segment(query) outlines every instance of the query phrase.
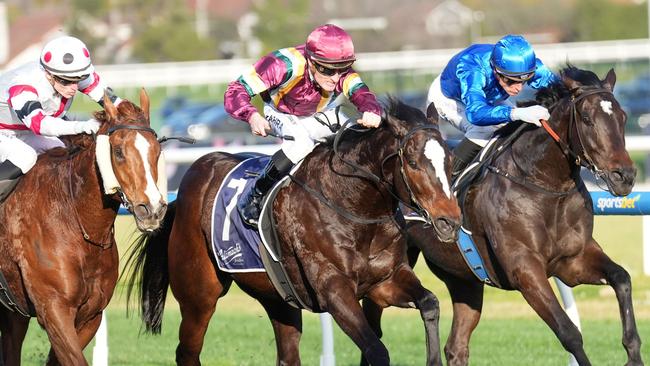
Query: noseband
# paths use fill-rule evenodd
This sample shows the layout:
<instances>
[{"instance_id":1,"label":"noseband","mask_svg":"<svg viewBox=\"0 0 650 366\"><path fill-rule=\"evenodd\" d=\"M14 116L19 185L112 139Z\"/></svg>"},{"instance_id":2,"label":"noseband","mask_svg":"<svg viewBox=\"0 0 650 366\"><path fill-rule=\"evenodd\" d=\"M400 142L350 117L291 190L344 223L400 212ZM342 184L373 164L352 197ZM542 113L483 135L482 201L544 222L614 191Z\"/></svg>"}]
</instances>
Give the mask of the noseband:
<instances>
[{"instance_id":1,"label":"noseband","mask_svg":"<svg viewBox=\"0 0 650 366\"><path fill-rule=\"evenodd\" d=\"M134 125L126 125L122 124L120 125L116 125L108 129L106 135L110 136L112 134L117 131L122 129L143 131L152 133L156 139L158 134L152 128L144 126ZM132 204L127 200L126 196L121 187L118 187L117 192L123 205L128 211L133 213L133 209Z\"/></svg>"},{"instance_id":2,"label":"noseband","mask_svg":"<svg viewBox=\"0 0 650 366\"><path fill-rule=\"evenodd\" d=\"M577 125L577 121L580 114L577 107L578 103L588 96L596 94L613 94L611 90L598 87L586 87L582 86L571 90L572 94L570 99L571 109L568 129L568 143L564 142L560 138L544 120L542 125L546 130L558 144L561 148L562 152L573 161L578 166L583 166L592 172L596 177L601 178L605 174L596 165L586 150L580 130ZM574 129L578 139L580 151L576 153L570 146L572 139Z\"/></svg>"},{"instance_id":3,"label":"noseband","mask_svg":"<svg viewBox=\"0 0 650 366\"><path fill-rule=\"evenodd\" d=\"M84 240L89 243L102 249L109 249L112 245L110 238L114 231L114 226L111 226L110 230L104 237L104 239L97 240L93 240L85 229L80 219L76 205L72 202L71 197L73 197L72 174L72 159L69 159L69 175L68 179L69 183L69 202L73 209L73 213L83 235ZM134 125L117 125L108 129L106 135L110 136L114 132L121 129L135 130L139 130L152 133L156 138L157 136L156 131L149 127ZM132 212L132 207L121 188L118 188L117 192L122 204L130 211Z\"/></svg>"},{"instance_id":4,"label":"noseband","mask_svg":"<svg viewBox=\"0 0 650 366\"><path fill-rule=\"evenodd\" d=\"M344 163L350 166L355 170L361 173L361 175L380 185L388 186L387 191L396 199L403 204L423 217L427 223L431 224L431 219L429 214L422 207L416 198L409 184L404 170L403 151L408 141L419 131L433 129L438 130L437 126L429 125L419 125L409 131L399 140L398 149L396 152L390 154L383 159L381 163L381 177L378 176L361 166L351 161L347 160L340 154L338 149L341 137L345 128L352 120L348 120L337 134L334 143L334 151L337 157ZM395 156L399 156L400 171L402 180L405 184L406 189L409 195L410 202L406 202L393 190L392 183L385 180L385 176L383 167L387 161Z\"/></svg>"}]
</instances>

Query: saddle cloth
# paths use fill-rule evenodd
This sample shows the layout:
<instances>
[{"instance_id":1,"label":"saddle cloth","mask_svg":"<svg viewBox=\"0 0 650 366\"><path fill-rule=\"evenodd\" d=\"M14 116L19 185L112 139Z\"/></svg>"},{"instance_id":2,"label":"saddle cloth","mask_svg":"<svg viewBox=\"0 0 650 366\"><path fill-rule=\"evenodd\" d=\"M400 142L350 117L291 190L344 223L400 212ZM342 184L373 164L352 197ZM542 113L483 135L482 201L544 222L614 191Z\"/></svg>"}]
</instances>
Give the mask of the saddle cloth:
<instances>
[{"instance_id":1,"label":"saddle cloth","mask_svg":"<svg viewBox=\"0 0 650 366\"><path fill-rule=\"evenodd\" d=\"M253 188L256 178L269 161L270 156L259 156L246 159L239 164L226 176L217 192L212 211L212 249L220 270L227 272L264 272L265 270L260 256L259 247L262 242L257 230L243 222L237 210L237 202L242 195L246 194Z\"/></svg>"},{"instance_id":2,"label":"saddle cloth","mask_svg":"<svg viewBox=\"0 0 650 366\"><path fill-rule=\"evenodd\" d=\"M270 157L257 155L252 157L246 153L247 159L238 164L224 179L215 197L212 213L212 248L219 269L225 272L266 272L274 286L282 298L289 304L295 307L313 311L318 310L310 303L300 298L291 283L278 255L280 251L271 204L280 189L288 185L291 179L287 176L278 182L263 199L259 221L259 232L254 228L245 224L237 211L236 205L239 198L253 188L255 179L268 163ZM293 167L292 172L299 168L300 163Z\"/></svg>"}]
</instances>

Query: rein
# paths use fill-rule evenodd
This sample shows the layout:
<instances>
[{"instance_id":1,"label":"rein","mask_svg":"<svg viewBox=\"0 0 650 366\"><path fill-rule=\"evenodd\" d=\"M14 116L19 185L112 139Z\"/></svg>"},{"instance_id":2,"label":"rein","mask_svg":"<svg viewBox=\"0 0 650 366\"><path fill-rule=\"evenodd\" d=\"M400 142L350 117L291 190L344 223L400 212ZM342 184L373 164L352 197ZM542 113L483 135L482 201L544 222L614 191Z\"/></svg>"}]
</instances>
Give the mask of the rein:
<instances>
[{"instance_id":1,"label":"rein","mask_svg":"<svg viewBox=\"0 0 650 366\"><path fill-rule=\"evenodd\" d=\"M548 134L558 145L565 156L577 166L582 166L590 170L596 177L601 178L603 174L601 170L597 168L593 161L585 150L581 133L577 125L577 117L580 113L577 109L577 103L588 96L601 93L612 94L610 90L602 88L584 87L580 87L572 90L573 93L579 92L577 96L573 94L570 99L571 105L571 111L569 121L569 134L567 138L569 143L563 141L557 133L552 129L547 120L541 120L541 125ZM572 188L566 191L553 191L526 180L526 179L515 176L494 166L488 166L489 171L506 178L514 182L537 192L560 197L571 194L578 190L579 185L575 184ZM582 157L571 148L570 143L572 139L572 133L575 128L582 153ZM557 107L555 103L551 108Z\"/></svg>"},{"instance_id":2,"label":"rein","mask_svg":"<svg viewBox=\"0 0 650 366\"><path fill-rule=\"evenodd\" d=\"M420 125L408 131L402 139L400 139L397 152L388 155L382 160L381 164L382 178L376 175L365 168L351 161L345 159L342 155L339 150L340 141L346 126L352 120L348 120L337 134L334 143L334 151L336 156L344 163L350 166L355 170L361 172L362 176L377 184L385 186L390 195L407 207L417 213L426 220L429 225L431 223L431 219L428 213L421 206L416 199L405 175L403 160L403 150L410 138L416 133L421 130L433 129L438 130L437 126L429 125ZM386 162L395 156L399 156L400 170L400 174L408 192L411 202L406 202L394 192L392 184L384 179L383 168Z\"/></svg>"},{"instance_id":3,"label":"rein","mask_svg":"<svg viewBox=\"0 0 650 366\"><path fill-rule=\"evenodd\" d=\"M410 138L418 131L428 129L438 129L434 126L420 125L410 131L399 141L398 151L390 154L381 161L382 178L363 167L350 160L346 160L340 152L339 147L343 135L347 126L354 120L350 119L337 131L333 145L333 149L336 156L344 163L362 174L356 177L365 178L379 185L387 186L387 190L393 197L406 206L416 212L430 224L431 220L428 214L420 205L417 201L409 185L404 172L402 159L404 147ZM318 199L324 204L342 216L354 222L365 224L373 224L386 222L394 220L394 215L387 215L374 219L365 218L352 214L345 209L337 205L332 202L320 192L310 187L304 182L300 181L291 174L289 174L290 179L306 191ZM393 190L392 184L384 179L383 168L386 162L390 159L397 156L400 158L400 172L411 200L415 205L406 202L396 194ZM365 132L371 130L359 130Z\"/></svg>"},{"instance_id":4,"label":"rein","mask_svg":"<svg viewBox=\"0 0 650 366\"><path fill-rule=\"evenodd\" d=\"M114 225L111 226L108 232L104 237L104 239L98 241L91 238L82 223L76 206L73 200L74 192L72 182L73 169L72 166L72 159L69 159L68 170L69 193L68 197L68 202L73 208L74 217L78 224L83 235L84 240L90 244L101 248L102 250L109 249L113 244L111 237L114 233ZM135 130L139 130L153 133L156 138L157 136L156 131L149 127L134 125L116 125L108 129L106 135L110 136L114 132L121 129ZM125 196L124 192L120 188L117 192L123 205L130 211L132 211L132 206Z\"/></svg>"},{"instance_id":5,"label":"rein","mask_svg":"<svg viewBox=\"0 0 650 366\"><path fill-rule=\"evenodd\" d=\"M598 169L589 155L585 150L582 135L577 125L577 121L579 113L577 109L577 103L586 97L591 95L604 93L607 94L613 94L610 90L603 88L580 87L573 90L573 92L580 92L577 96L571 95L571 111L569 123L569 132L568 141L571 142L572 133L575 128L582 153L582 157L577 153L565 142L558 135L550 126L546 120L542 120L541 123L545 130L554 140L559 146L564 154L573 161L576 165L585 167L598 177L602 177L602 171Z\"/></svg>"}]
</instances>

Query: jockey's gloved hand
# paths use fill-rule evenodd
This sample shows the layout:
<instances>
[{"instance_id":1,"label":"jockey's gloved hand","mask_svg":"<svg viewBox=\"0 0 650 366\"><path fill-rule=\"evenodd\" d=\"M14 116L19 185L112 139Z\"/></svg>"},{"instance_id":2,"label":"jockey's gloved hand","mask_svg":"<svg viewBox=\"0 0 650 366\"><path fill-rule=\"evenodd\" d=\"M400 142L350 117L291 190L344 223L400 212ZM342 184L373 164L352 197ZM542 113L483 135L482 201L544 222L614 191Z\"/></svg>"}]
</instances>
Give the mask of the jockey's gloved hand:
<instances>
[{"instance_id":1,"label":"jockey's gloved hand","mask_svg":"<svg viewBox=\"0 0 650 366\"><path fill-rule=\"evenodd\" d=\"M372 112L364 112L361 118L357 120L357 124L358 123L365 127L374 128L378 127L381 122L381 117L378 115Z\"/></svg>"},{"instance_id":2,"label":"jockey's gloved hand","mask_svg":"<svg viewBox=\"0 0 650 366\"><path fill-rule=\"evenodd\" d=\"M82 134L80 133L91 134L95 133L99 130L101 123L96 120L92 118L86 121L71 122L74 123L74 130L75 134Z\"/></svg>"},{"instance_id":3,"label":"jockey's gloved hand","mask_svg":"<svg viewBox=\"0 0 650 366\"><path fill-rule=\"evenodd\" d=\"M541 125L540 120L548 120L550 116L548 110L544 107L540 105L534 105L529 107L517 108L513 108L510 115L512 121L520 120L529 123L534 124L539 127Z\"/></svg>"}]
</instances>

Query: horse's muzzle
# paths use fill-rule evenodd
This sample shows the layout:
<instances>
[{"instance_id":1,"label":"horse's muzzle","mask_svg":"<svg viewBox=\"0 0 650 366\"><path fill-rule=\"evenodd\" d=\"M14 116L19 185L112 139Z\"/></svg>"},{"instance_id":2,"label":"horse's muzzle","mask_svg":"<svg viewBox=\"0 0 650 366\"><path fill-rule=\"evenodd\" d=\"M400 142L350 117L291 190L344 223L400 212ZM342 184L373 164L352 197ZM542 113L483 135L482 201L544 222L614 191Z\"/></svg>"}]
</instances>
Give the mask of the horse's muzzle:
<instances>
[{"instance_id":1,"label":"horse's muzzle","mask_svg":"<svg viewBox=\"0 0 650 366\"><path fill-rule=\"evenodd\" d=\"M605 173L604 178L606 182L611 193L616 196L624 196L629 194L632 190L634 185L637 172L636 168L633 166L616 169L613 169Z\"/></svg>"},{"instance_id":2,"label":"horse's muzzle","mask_svg":"<svg viewBox=\"0 0 650 366\"><path fill-rule=\"evenodd\" d=\"M460 227L460 221L455 220L447 217L437 217L432 221L432 225L437 236L440 241L444 243L452 243L457 241L458 237L458 231Z\"/></svg>"},{"instance_id":3,"label":"horse's muzzle","mask_svg":"<svg viewBox=\"0 0 650 366\"><path fill-rule=\"evenodd\" d=\"M159 228L166 213L167 205L164 201L159 201L156 209L150 204L139 203L134 205L133 213L136 219L136 224L139 230L145 232L150 232Z\"/></svg>"}]
</instances>

